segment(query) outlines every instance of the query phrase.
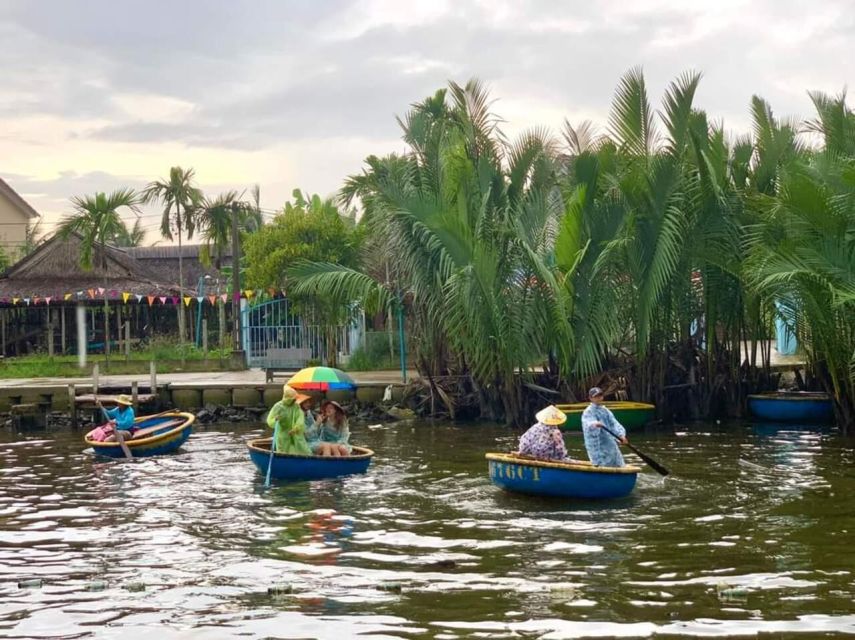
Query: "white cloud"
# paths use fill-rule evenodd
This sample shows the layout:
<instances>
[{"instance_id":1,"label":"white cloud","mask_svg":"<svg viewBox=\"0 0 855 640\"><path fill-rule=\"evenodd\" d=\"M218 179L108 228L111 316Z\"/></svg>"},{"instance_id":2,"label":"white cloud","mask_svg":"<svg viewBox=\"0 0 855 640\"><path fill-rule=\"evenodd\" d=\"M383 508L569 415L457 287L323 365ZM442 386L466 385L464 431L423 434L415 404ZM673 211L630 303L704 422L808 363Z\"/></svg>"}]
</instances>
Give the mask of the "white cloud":
<instances>
[{"instance_id":1,"label":"white cloud","mask_svg":"<svg viewBox=\"0 0 855 640\"><path fill-rule=\"evenodd\" d=\"M395 116L452 80L481 79L490 87L509 136L539 125L557 133L565 116L574 124L589 118L604 128L614 88L628 67L643 64L651 97L656 102L669 81L688 68L704 72L695 103L731 130L747 132L751 94L763 95L779 115L811 116L808 88L837 93L855 79L849 53L855 36L855 15L848 0L819 0L807 6L798 0L601 0L452 0L415 2L331 0L320 3L284 3L277 0L89 0L85 2L8 0L0 5L0 69L0 174L34 197L34 205L54 219L65 211L69 195L144 183L165 173L171 165L193 166L204 189L246 188L260 182L265 207L278 208L295 187L325 194L334 192L347 174L359 172L365 155L403 149Z\"/></svg>"}]
</instances>

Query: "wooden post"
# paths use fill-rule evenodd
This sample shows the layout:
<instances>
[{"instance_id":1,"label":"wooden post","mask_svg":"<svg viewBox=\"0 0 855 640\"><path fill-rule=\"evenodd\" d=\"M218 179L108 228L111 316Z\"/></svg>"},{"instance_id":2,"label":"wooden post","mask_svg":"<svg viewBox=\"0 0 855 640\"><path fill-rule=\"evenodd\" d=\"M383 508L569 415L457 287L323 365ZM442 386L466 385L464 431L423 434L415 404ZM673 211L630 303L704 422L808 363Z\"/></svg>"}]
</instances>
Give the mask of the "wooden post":
<instances>
[{"instance_id":1,"label":"wooden post","mask_svg":"<svg viewBox=\"0 0 855 640\"><path fill-rule=\"evenodd\" d=\"M48 354L51 359L54 355L54 322L53 324L54 316L52 309L46 309L47 317L48 321L47 326L47 338Z\"/></svg>"},{"instance_id":2,"label":"wooden post","mask_svg":"<svg viewBox=\"0 0 855 640\"><path fill-rule=\"evenodd\" d=\"M61 329L61 351L62 355L65 355L67 351L66 328L66 309L64 305L60 309Z\"/></svg>"},{"instance_id":3,"label":"wooden post","mask_svg":"<svg viewBox=\"0 0 855 640\"><path fill-rule=\"evenodd\" d=\"M156 368L156 364L153 358L150 362L150 390L152 394L157 394Z\"/></svg>"},{"instance_id":4,"label":"wooden post","mask_svg":"<svg viewBox=\"0 0 855 640\"><path fill-rule=\"evenodd\" d=\"M117 336L118 354L121 354L123 347L122 317L122 306L117 303L116 308L116 322Z\"/></svg>"},{"instance_id":5,"label":"wooden post","mask_svg":"<svg viewBox=\"0 0 855 640\"><path fill-rule=\"evenodd\" d=\"M225 327L226 321L225 304L222 300L218 300L218 328L219 332L218 345L220 353L219 354L221 365L225 347Z\"/></svg>"},{"instance_id":6,"label":"wooden post","mask_svg":"<svg viewBox=\"0 0 855 640\"><path fill-rule=\"evenodd\" d=\"M99 367L98 363L93 364L92 376L93 394L98 394L99 380Z\"/></svg>"},{"instance_id":7,"label":"wooden post","mask_svg":"<svg viewBox=\"0 0 855 640\"><path fill-rule=\"evenodd\" d=\"M6 354L6 320L7 310L3 309L0 313L0 328L2 328L2 337L0 337L0 340L2 340L2 354L5 358Z\"/></svg>"},{"instance_id":8,"label":"wooden post","mask_svg":"<svg viewBox=\"0 0 855 640\"><path fill-rule=\"evenodd\" d=\"M202 318L202 344L204 359L207 360L208 356L208 337L207 318Z\"/></svg>"},{"instance_id":9,"label":"wooden post","mask_svg":"<svg viewBox=\"0 0 855 640\"><path fill-rule=\"evenodd\" d=\"M69 411L71 418L71 425L74 429L78 427L78 418L76 402L76 389L74 384L70 384L68 387L68 393Z\"/></svg>"},{"instance_id":10,"label":"wooden post","mask_svg":"<svg viewBox=\"0 0 855 640\"><path fill-rule=\"evenodd\" d=\"M130 360L130 346L131 342L130 337L130 332L131 328L130 319L125 320L125 332L124 336L125 346L125 352L126 360Z\"/></svg>"},{"instance_id":11,"label":"wooden post","mask_svg":"<svg viewBox=\"0 0 855 640\"><path fill-rule=\"evenodd\" d=\"M135 414L138 410L138 381L133 381L131 386L132 396L132 403Z\"/></svg>"}]
</instances>

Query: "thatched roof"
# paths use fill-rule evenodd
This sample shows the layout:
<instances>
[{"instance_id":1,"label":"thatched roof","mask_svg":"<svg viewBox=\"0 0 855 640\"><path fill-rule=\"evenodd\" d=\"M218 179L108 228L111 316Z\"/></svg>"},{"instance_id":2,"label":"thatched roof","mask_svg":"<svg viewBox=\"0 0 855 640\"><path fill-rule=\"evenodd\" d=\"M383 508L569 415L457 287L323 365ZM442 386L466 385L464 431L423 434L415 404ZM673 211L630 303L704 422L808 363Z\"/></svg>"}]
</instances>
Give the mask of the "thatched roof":
<instances>
[{"instance_id":1,"label":"thatched roof","mask_svg":"<svg viewBox=\"0 0 855 640\"><path fill-rule=\"evenodd\" d=\"M0 302L15 297L51 297L59 301L68 293L75 294L74 299L81 298L78 293L100 288L120 295L125 292L137 295L179 296L177 250L174 258L159 257L169 253L158 247L127 249L98 245L93 256L94 269L86 271L79 265L82 237L72 233L67 239L54 236L39 246L37 250L10 267L0 278ZM216 270L203 267L198 259L199 247L193 244L196 256L184 259L185 295L196 295L196 285L200 276L209 275L213 278L219 278L225 289L225 280ZM214 293L210 281L205 293Z\"/></svg>"}]
</instances>

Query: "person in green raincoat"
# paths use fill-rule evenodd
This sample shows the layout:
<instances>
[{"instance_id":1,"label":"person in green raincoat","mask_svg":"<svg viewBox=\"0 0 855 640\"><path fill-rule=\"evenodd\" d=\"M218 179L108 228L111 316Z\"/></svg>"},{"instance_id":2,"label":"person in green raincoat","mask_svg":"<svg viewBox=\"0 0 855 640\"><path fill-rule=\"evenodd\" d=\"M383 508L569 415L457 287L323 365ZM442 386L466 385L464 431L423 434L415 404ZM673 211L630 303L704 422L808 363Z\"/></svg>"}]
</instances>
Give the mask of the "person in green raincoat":
<instances>
[{"instance_id":1,"label":"person in green raincoat","mask_svg":"<svg viewBox=\"0 0 855 640\"><path fill-rule=\"evenodd\" d=\"M303 405L311 401L311 397L300 393L286 384L283 388L283 398L272 407L267 417L267 425L274 429L274 443L275 451L279 453L306 455L314 455L305 437L306 417Z\"/></svg>"}]
</instances>

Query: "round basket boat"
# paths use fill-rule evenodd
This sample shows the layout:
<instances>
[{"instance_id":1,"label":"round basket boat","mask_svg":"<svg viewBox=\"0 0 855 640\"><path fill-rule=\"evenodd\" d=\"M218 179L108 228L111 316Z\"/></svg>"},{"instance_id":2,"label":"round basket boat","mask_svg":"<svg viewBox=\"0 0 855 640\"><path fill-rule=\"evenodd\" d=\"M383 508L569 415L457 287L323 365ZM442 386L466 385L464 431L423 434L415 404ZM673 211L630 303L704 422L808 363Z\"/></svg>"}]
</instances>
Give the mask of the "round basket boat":
<instances>
[{"instance_id":1,"label":"round basket boat","mask_svg":"<svg viewBox=\"0 0 855 640\"><path fill-rule=\"evenodd\" d=\"M258 438L247 441L247 446L251 460L262 474L266 474L270 463L271 477L275 479L300 480L309 480L329 478L353 474L365 473L369 466L374 452L368 448L353 446L351 455L342 457L297 455L274 452L272 464L270 460L270 449L272 438Z\"/></svg>"},{"instance_id":2,"label":"round basket boat","mask_svg":"<svg viewBox=\"0 0 855 640\"><path fill-rule=\"evenodd\" d=\"M535 459L510 453L486 453L490 477L493 483L505 490L532 495L567 498L600 499L618 498L628 495L634 488L640 468L630 465L619 467L597 467L586 461L558 462Z\"/></svg>"},{"instance_id":3,"label":"round basket boat","mask_svg":"<svg viewBox=\"0 0 855 640\"><path fill-rule=\"evenodd\" d=\"M645 403L629 401L607 401L602 404L611 410L618 422L628 430L636 430L641 428L646 424L652 421L655 415L655 405ZM581 415L590 403L586 402L562 404L556 406L567 415L567 419L561 428L567 430L581 430Z\"/></svg>"},{"instance_id":4,"label":"round basket boat","mask_svg":"<svg viewBox=\"0 0 855 640\"><path fill-rule=\"evenodd\" d=\"M753 416L763 420L782 422L793 422L816 423L831 422L833 418L833 406L831 398L826 393L798 392L773 392L761 394L748 395L748 409Z\"/></svg>"},{"instance_id":5,"label":"round basket boat","mask_svg":"<svg viewBox=\"0 0 855 640\"><path fill-rule=\"evenodd\" d=\"M148 457L175 452L190 436L192 432L192 426L195 421L195 414L176 411L149 416L140 416L135 419L135 431L132 439L126 439L125 442L133 457ZM93 430L87 433L84 437L86 444L92 447L95 452L100 455L117 458L125 458L120 445L116 442L105 442L92 439Z\"/></svg>"}]
</instances>

